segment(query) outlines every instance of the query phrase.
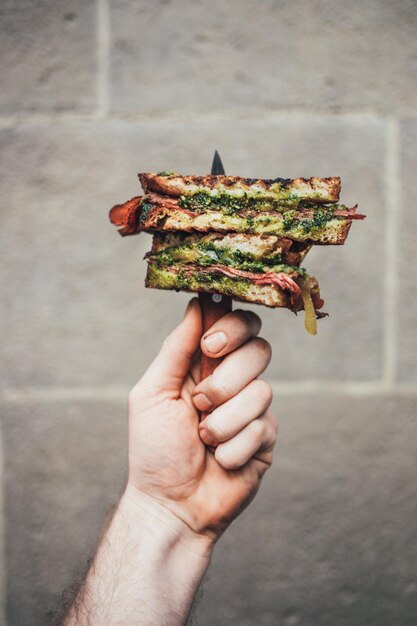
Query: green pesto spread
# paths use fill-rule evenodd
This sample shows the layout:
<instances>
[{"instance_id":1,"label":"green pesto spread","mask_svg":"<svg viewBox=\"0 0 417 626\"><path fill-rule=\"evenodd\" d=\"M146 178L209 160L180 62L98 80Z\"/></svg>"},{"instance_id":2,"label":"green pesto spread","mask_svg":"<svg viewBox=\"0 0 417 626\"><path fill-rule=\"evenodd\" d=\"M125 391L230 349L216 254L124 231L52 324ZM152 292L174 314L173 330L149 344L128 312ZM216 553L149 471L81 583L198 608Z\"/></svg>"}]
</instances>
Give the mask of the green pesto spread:
<instances>
[{"instance_id":1,"label":"green pesto spread","mask_svg":"<svg viewBox=\"0 0 417 626\"><path fill-rule=\"evenodd\" d=\"M140 225L144 224L147 218L149 211L155 206L150 203L144 202L140 205L140 216L139 221Z\"/></svg>"},{"instance_id":2,"label":"green pesto spread","mask_svg":"<svg viewBox=\"0 0 417 626\"><path fill-rule=\"evenodd\" d=\"M322 225L308 220L295 220L293 214L288 215L285 222L282 214L260 214L253 217L238 215L226 215L216 212L208 211L192 218L184 219L184 225L191 230L193 228L198 231L205 232L212 230L222 232L229 232L253 234L265 234L289 238L300 242L313 241L321 241L324 235L328 242L336 241L346 222L345 217L331 216L322 220Z\"/></svg>"},{"instance_id":3,"label":"green pesto spread","mask_svg":"<svg viewBox=\"0 0 417 626\"><path fill-rule=\"evenodd\" d=\"M186 209L196 212L202 212L208 209L221 211L226 214L232 215L248 209L259 211L274 211L281 212L292 207L298 207L300 204L300 200L296 194L287 192L286 196L280 199L275 199L251 196L245 193L241 196L236 196L224 194L212 195L206 192L201 191L190 195L182 195L179 199L179 206Z\"/></svg>"},{"instance_id":4,"label":"green pesto spread","mask_svg":"<svg viewBox=\"0 0 417 626\"><path fill-rule=\"evenodd\" d=\"M284 224L284 230L289 231L294 228L300 228L306 235L313 232L317 232L323 229L329 221L335 218L333 209L326 207L316 210L312 218L304 219L296 219L297 211L287 211L283 214Z\"/></svg>"},{"instance_id":5,"label":"green pesto spread","mask_svg":"<svg viewBox=\"0 0 417 626\"><path fill-rule=\"evenodd\" d=\"M249 252L243 252L237 249L217 247L214 242L203 242L198 244L175 246L167 248L151 256L152 262L157 267L168 267L177 264L192 264L203 267L208 267L212 265L223 265L254 273L264 273L269 271L290 273L288 272L295 272L301 276L305 276L305 269L294 266L287 265L282 263L282 256L280 252L273 254L263 256L262 259ZM207 276L207 274L201 274L201 276Z\"/></svg>"},{"instance_id":6,"label":"green pesto spread","mask_svg":"<svg viewBox=\"0 0 417 626\"><path fill-rule=\"evenodd\" d=\"M256 215L257 212L285 213L290 209L296 209L300 210L307 209L315 212L324 211L327 213L332 213L338 208L345 209L344 205L332 204L317 204L314 199L308 200L302 199L293 193L287 193L286 197L277 199L251 196L245 193L241 196L237 196L225 194L212 195L206 192L198 192L191 195L181 195L178 201L179 207L198 213L202 213L209 210L219 211L226 215L235 215L245 211L251 211Z\"/></svg>"}]
</instances>

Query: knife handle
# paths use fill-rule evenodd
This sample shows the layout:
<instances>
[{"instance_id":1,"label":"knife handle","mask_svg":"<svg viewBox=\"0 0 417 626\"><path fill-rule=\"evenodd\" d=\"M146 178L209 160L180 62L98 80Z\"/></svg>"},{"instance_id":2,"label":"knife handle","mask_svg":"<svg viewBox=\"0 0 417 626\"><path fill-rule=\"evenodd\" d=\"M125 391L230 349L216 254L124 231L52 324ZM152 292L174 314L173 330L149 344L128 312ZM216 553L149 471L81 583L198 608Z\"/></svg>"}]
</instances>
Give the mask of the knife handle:
<instances>
[{"instance_id":1,"label":"knife handle","mask_svg":"<svg viewBox=\"0 0 417 626\"><path fill-rule=\"evenodd\" d=\"M203 330L203 334L207 332L213 325L219 319L232 310L232 298L229 296L222 296L218 294L203 293L199 293L199 301L202 313ZM200 363L200 381L210 376L223 359L223 357L217 358L211 358L202 353ZM200 422L207 416L207 412L201 412L200 417Z\"/></svg>"}]
</instances>

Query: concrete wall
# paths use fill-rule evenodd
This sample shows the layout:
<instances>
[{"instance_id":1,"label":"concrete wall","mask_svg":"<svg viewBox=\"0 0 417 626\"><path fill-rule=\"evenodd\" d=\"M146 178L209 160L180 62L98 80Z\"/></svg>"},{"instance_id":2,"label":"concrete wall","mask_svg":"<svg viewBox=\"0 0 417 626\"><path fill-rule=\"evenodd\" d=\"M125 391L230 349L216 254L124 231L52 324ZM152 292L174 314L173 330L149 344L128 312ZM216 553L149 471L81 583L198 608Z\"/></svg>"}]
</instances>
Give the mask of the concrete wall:
<instances>
[{"instance_id":1,"label":"concrete wall","mask_svg":"<svg viewBox=\"0 0 417 626\"><path fill-rule=\"evenodd\" d=\"M320 322L318 337L306 336L301 319L287 312L262 310L264 332L275 350L269 373L282 430L274 464L255 503L232 526L215 555L199 609L198 623L204 626L245 625L322 626L409 626L416 623L417 457L417 315L416 242L417 100L416 3L412 0L215 1L3 0L0 9L2 75L0 79L0 176L2 185L1 274L3 512L2 516L4 621L13 626L40 626L61 590L74 579L90 555L106 511L118 498L126 471L126 395L183 311L186 295L145 291L143 255L150 243L148 235L123 241L107 221L108 207L138 193L137 172L167 169L206 174L215 148L220 151L228 173L265 177L342 175L344 201L359 202L367 222L353 225L347 247L312 250L305 265L319 277L330 317Z\"/></svg>"}]
</instances>

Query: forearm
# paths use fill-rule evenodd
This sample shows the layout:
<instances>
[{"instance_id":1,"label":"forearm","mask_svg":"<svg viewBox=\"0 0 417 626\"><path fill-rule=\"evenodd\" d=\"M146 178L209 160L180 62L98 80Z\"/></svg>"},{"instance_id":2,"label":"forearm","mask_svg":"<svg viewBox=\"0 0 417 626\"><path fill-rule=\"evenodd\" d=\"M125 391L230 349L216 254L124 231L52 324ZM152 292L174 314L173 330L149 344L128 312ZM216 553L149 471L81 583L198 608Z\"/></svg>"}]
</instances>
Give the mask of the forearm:
<instances>
[{"instance_id":1,"label":"forearm","mask_svg":"<svg viewBox=\"0 0 417 626\"><path fill-rule=\"evenodd\" d=\"M137 498L128 487L104 536L84 585L64 622L64 626L89 626L93 624L119 625L128 626L132 624L170 626L181 625L185 623L196 592L208 566L212 548L210 543L198 537L179 520L159 505L145 497Z\"/></svg>"}]
</instances>

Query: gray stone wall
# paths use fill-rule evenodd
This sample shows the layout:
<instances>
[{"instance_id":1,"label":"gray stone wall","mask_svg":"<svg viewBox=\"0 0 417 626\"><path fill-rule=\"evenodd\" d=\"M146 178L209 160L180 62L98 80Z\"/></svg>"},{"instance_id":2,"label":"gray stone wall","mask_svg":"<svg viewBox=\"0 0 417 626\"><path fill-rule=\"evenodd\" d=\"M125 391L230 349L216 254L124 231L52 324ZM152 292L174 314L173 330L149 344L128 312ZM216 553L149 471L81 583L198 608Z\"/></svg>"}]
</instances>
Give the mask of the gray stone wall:
<instances>
[{"instance_id":1,"label":"gray stone wall","mask_svg":"<svg viewBox=\"0 0 417 626\"><path fill-rule=\"evenodd\" d=\"M0 517L2 622L14 626L40 626L63 588L74 580L92 552L102 521L121 491L126 470L126 395L182 313L187 295L144 290L144 253L149 246L149 236L121 240L106 219L109 207L138 193L137 172L167 169L206 174L215 148L219 150L229 173L263 177L342 175L344 201L359 203L368 220L353 225L347 247L314 249L306 266L319 277L330 317L320 323L317 338L304 334L302 320L285 311L260 311L275 354L269 372L281 428L275 463L254 503L232 526L215 554L196 619L203 626L231 625L334 626L410 626L417 621L417 431L417 281L416 276L417 6L414 0L312 0L212 0L139 0L3 0L0 7L0 174L2 194L1 263L2 512Z\"/></svg>"}]
</instances>

